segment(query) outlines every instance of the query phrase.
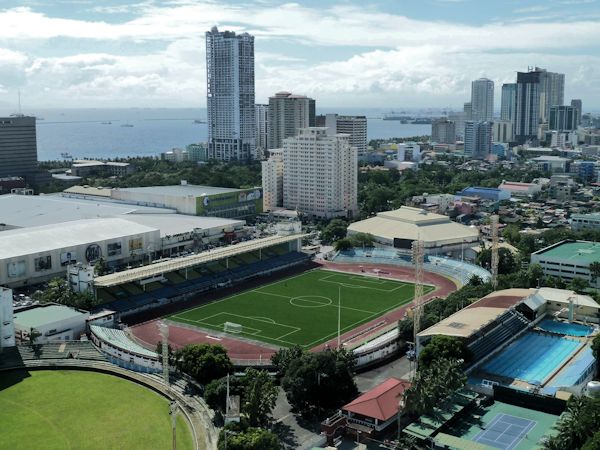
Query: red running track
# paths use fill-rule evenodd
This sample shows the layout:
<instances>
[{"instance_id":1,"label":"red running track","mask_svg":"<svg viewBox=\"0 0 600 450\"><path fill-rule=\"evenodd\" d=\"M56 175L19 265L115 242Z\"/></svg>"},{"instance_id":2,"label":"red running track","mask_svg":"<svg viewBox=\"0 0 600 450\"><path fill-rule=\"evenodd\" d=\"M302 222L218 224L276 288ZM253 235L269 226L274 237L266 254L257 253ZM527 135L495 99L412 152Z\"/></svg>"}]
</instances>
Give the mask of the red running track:
<instances>
[{"instance_id":1,"label":"red running track","mask_svg":"<svg viewBox=\"0 0 600 450\"><path fill-rule=\"evenodd\" d=\"M215 333L169 324L169 343L175 348L179 348L189 344L200 343L219 344L226 348L231 359L254 360L268 360L277 349L266 344L255 343L224 336L220 333ZM342 272L357 273L374 273L378 270L380 276L403 281L413 282L415 278L415 272L413 268L378 264L343 264L326 261L319 261L323 268ZM352 338L361 332L379 324L375 329L360 336L361 340L378 331L383 327L402 319L413 303L409 303L398 309L390 312L343 334L341 338L341 342L351 342ZM131 326L130 331L139 342L150 349L154 349L160 340L160 335L157 318L137 325ZM444 298L458 288L449 278L429 272L424 272L424 280L426 284L434 285L436 289L425 296L425 301L436 297ZM312 349L310 351L318 351L328 347L337 347L337 337Z\"/></svg>"}]
</instances>

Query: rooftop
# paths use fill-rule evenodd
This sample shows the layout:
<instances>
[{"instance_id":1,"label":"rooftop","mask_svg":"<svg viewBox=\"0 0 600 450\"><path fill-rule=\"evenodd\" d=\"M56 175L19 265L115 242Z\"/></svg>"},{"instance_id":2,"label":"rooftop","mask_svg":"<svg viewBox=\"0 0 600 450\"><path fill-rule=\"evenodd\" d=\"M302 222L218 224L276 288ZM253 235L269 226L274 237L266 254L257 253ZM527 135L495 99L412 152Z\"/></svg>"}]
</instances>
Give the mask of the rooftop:
<instances>
[{"instance_id":1,"label":"rooftop","mask_svg":"<svg viewBox=\"0 0 600 450\"><path fill-rule=\"evenodd\" d=\"M44 305L22 311L15 311L14 316L14 322L18 327L23 329L38 328L45 325L65 320L77 318L81 318L82 320L87 317L87 313L83 313L69 307L60 305Z\"/></svg>"},{"instance_id":2,"label":"rooftop","mask_svg":"<svg viewBox=\"0 0 600 450\"><path fill-rule=\"evenodd\" d=\"M125 332L121 330L92 325L90 327L92 332L101 339L116 347L132 353L151 358L158 358L157 353L149 350L130 339Z\"/></svg>"},{"instance_id":3,"label":"rooftop","mask_svg":"<svg viewBox=\"0 0 600 450\"><path fill-rule=\"evenodd\" d=\"M221 228L228 231L245 226L245 221L241 220L236 220L214 217L206 217L177 214L135 214L124 217L127 221L159 229L161 238L163 237L170 236L192 232L197 229L202 230Z\"/></svg>"},{"instance_id":4,"label":"rooftop","mask_svg":"<svg viewBox=\"0 0 600 450\"><path fill-rule=\"evenodd\" d=\"M229 193L239 192L243 190L238 189L219 187L185 184L179 184L181 185L160 186L156 186L132 188L120 188L119 190L123 192L128 192L175 196L192 196L197 197Z\"/></svg>"},{"instance_id":5,"label":"rooftop","mask_svg":"<svg viewBox=\"0 0 600 450\"><path fill-rule=\"evenodd\" d=\"M600 243L585 241L563 241L532 253L532 255L542 255L546 258L558 259L576 264L589 265L590 263L600 261Z\"/></svg>"},{"instance_id":6,"label":"rooftop","mask_svg":"<svg viewBox=\"0 0 600 450\"><path fill-rule=\"evenodd\" d=\"M531 160L538 161L548 161L565 162L569 160L566 158L561 157L557 156L548 155L546 156L539 156Z\"/></svg>"},{"instance_id":7,"label":"rooftop","mask_svg":"<svg viewBox=\"0 0 600 450\"><path fill-rule=\"evenodd\" d=\"M111 188L94 187L86 185L81 186L77 185L78 186L73 186L66 189L63 192L67 194L71 194L86 195L111 198Z\"/></svg>"},{"instance_id":8,"label":"rooftop","mask_svg":"<svg viewBox=\"0 0 600 450\"><path fill-rule=\"evenodd\" d=\"M397 414L399 409L399 399L403 392L412 385L409 381L392 378L388 379L371 390L366 392L351 402L342 407L343 410L364 416L378 419L382 421L386 421Z\"/></svg>"}]
</instances>

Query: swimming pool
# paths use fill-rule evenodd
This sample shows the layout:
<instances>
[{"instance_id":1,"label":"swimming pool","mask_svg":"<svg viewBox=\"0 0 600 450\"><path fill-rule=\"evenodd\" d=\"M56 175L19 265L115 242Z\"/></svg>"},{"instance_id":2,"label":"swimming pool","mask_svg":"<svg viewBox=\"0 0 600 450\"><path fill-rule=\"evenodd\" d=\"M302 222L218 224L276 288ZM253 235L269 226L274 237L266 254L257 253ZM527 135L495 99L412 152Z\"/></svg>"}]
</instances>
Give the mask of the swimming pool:
<instances>
[{"instance_id":1,"label":"swimming pool","mask_svg":"<svg viewBox=\"0 0 600 450\"><path fill-rule=\"evenodd\" d=\"M586 336L590 335L593 330L592 327L574 323L570 323L557 321L548 319L546 319L538 324L538 327L546 331L553 332L559 334L567 335L572 336Z\"/></svg>"},{"instance_id":2,"label":"swimming pool","mask_svg":"<svg viewBox=\"0 0 600 450\"><path fill-rule=\"evenodd\" d=\"M536 381L543 384L563 363L570 356L583 344L575 340L533 332L529 332L511 344L490 361L483 366L483 370L489 373L530 382Z\"/></svg>"}]
</instances>

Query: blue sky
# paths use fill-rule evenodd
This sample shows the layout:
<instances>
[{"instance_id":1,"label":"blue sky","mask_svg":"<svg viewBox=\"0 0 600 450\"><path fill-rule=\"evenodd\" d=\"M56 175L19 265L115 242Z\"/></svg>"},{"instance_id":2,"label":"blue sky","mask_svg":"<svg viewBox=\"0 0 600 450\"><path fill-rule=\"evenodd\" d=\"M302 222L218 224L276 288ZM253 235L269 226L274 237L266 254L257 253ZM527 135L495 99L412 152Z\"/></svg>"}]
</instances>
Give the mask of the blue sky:
<instances>
[{"instance_id":1,"label":"blue sky","mask_svg":"<svg viewBox=\"0 0 600 450\"><path fill-rule=\"evenodd\" d=\"M322 107L459 107L468 100L471 80L483 76L495 80L498 102L501 83L514 81L516 71L535 65L566 74L566 99L582 98L586 109L599 109L600 101L600 0L549 0L545 1L431 0L320 1L280 2L272 0L238 1L208 0L135 1L109 0L1 0L0 5L0 108L5 109L15 103L17 89L22 91L23 103L32 107L205 107L205 65L204 32L216 23L222 29L250 32L256 36L256 102L265 102L275 91L286 90L313 96Z\"/></svg>"}]
</instances>

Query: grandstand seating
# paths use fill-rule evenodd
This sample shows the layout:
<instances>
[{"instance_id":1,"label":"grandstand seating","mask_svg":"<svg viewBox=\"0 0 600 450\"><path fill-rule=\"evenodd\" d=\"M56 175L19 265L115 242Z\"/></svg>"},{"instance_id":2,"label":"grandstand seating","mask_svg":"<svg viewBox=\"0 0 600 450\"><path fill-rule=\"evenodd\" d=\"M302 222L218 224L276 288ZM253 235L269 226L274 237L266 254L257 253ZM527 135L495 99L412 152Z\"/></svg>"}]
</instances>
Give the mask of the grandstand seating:
<instances>
[{"instance_id":1,"label":"grandstand seating","mask_svg":"<svg viewBox=\"0 0 600 450\"><path fill-rule=\"evenodd\" d=\"M473 362L476 362L492 352L518 333L526 328L530 324L529 320L519 313L510 308L495 321L491 330L482 330L482 336L468 345L473 355Z\"/></svg>"},{"instance_id":2,"label":"grandstand seating","mask_svg":"<svg viewBox=\"0 0 600 450\"><path fill-rule=\"evenodd\" d=\"M21 365L23 361L75 358L85 360L102 361L106 360L100 351L98 351L91 341L66 341L59 343L49 343L32 346L28 345L21 345L8 349L3 350L0 362L0 367L13 367Z\"/></svg>"}]
</instances>

